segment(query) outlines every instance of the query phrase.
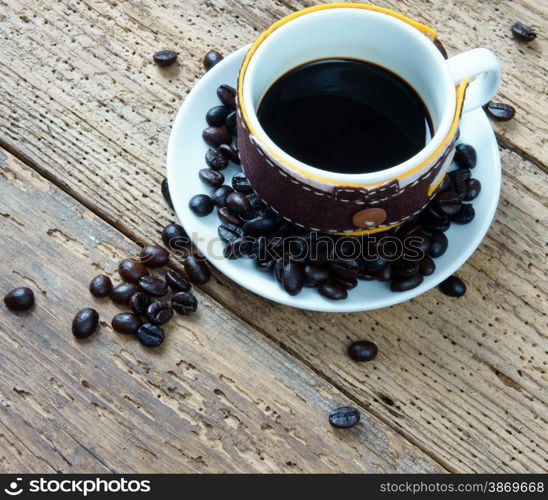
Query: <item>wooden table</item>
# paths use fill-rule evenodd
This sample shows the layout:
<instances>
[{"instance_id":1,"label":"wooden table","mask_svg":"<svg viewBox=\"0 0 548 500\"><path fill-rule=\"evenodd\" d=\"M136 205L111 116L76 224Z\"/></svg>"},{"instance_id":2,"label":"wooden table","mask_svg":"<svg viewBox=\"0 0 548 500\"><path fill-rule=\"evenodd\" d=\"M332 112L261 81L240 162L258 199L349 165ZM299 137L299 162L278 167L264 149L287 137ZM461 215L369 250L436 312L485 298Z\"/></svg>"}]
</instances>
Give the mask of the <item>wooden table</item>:
<instances>
[{"instance_id":1,"label":"wooden table","mask_svg":"<svg viewBox=\"0 0 548 500\"><path fill-rule=\"evenodd\" d=\"M118 260L137 253L140 242L159 242L159 230L175 217L162 200L158 185L165 174L165 150L171 122L184 97L203 72L200 61L208 48L216 48L227 54L248 42L276 19L314 2L306 0L185 0L77 0L12 0L0 3L0 226L1 232L0 293L25 284L37 291L37 305L30 313L12 314L0 305L0 470L4 472L521 472L547 471L546 342L547 129L546 22L538 1L408 0L378 2L436 27L451 55L479 45L493 49L501 60L504 74L499 99L517 107L515 120L494 125L500 145L504 174L502 197L496 219L486 239L459 273L469 287L462 299L450 299L435 289L408 303L368 313L334 315L300 311L268 302L240 288L218 273L198 293L200 313L171 323L164 346L153 352L111 329L110 318L120 309L107 301L92 300L87 288L90 278L102 271L114 277ZM86 305L98 308L102 319L98 334L81 343L69 331L74 313ZM332 429L326 420L330 409L349 404L360 408L363 423L345 432ZM350 341L365 338L378 343L380 354L373 363L352 363L345 352ZM519 44L508 29L516 20L535 26L541 34L531 45ZM153 51L172 47L179 52L179 64L163 71L150 62Z\"/></svg>"}]
</instances>

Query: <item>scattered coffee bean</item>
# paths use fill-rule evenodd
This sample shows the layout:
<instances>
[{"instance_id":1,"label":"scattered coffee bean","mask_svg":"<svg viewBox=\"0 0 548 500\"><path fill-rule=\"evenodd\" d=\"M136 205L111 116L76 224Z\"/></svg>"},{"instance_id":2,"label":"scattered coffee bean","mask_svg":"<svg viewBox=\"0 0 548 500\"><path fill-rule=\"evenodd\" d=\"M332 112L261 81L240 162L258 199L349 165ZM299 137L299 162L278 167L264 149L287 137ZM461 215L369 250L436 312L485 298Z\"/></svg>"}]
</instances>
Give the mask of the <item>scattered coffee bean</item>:
<instances>
[{"instance_id":1,"label":"scattered coffee bean","mask_svg":"<svg viewBox=\"0 0 548 500\"><path fill-rule=\"evenodd\" d=\"M193 313L197 310L197 300L193 294L189 292L182 291L175 294L171 297L171 304L173 308L177 313L187 315Z\"/></svg>"},{"instance_id":2,"label":"scattered coffee bean","mask_svg":"<svg viewBox=\"0 0 548 500\"><path fill-rule=\"evenodd\" d=\"M158 278L151 276L142 276L138 282L138 286L140 290L144 292L153 297L162 297L168 293L168 287L166 282Z\"/></svg>"},{"instance_id":3,"label":"scattered coffee bean","mask_svg":"<svg viewBox=\"0 0 548 500\"><path fill-rule=\"evenodd\" d=\"M129 305L131 309L136 315L141 316L145 314L148 307L151 303L151 299L146 293L142 292L137 292L130 297L129 301Z\"/></svg>"},{"instance_id":4,"label":"scattered coffee bean","mask_svg":"<svg viewBox=\"0 0 548 500\"><path fill-rule=\"evenodd\" d=\"M169 224L163 228L161 236L163 242L165 246L171 250L176 250L184 248L190 241L183 227L179 225L174 223L175 224Z\"/></svg>"},{"instance_id":5,"label":"scattered coffee bean","mask_svg":"<svg viewBox=\"0 0 548 500\"><path fill-rule=\"evenodd\" d=\"M228 195L226 200L227 206L231 211L237 214L242 214L249 210L251 207L249 200L246 195L240 192L235 192Z\"/></svg>"},{"instance_id":6,"label":"scattered coffee bean","mask_svg":"<svg viewBox=\"0 0 548 500\"><path fill-rule=\"evenodd\" d=\"M155 301L148 306L145 316L152 324L159 325L166 323L171 319L173 315L173 311L171 306L168 302L162 301Z\"/></svg>"},{"instance_id":7,"label":"scattered coffee bean","mask_svg":"<svg viewBox=\"0 0 548 500\"><path fill-rule=\"evenodd\" d=\"M121 313L114 316L111 323L113 329L119 333L128 334L135 334L142 323L141 319L136 315L132 313Z\"/></svg>"},{"instance_id":8,"label":"scattered coffee bean","mask_svg":"<svg viewBox=\"0 0 548 500\"><path fill-rule=\"evenodd\" d=\"M231 225L236 226L240 226L243 224L243 220L238 217L238 216L233 214L228 207L223 207L218 210L218 216L222 223Z\"/></svg>"},{"instance_id":9,"label":"scattered coffee bean","mask_svg":"<svg viewBox=\"0 0 548 500\"><path fill-rule=\"evenodd\" d=\"M468 224L474 219L475 215L475 211L474 207L470 204L464 203L461 208L459 212L452 216L451 217L451 221L458 224Z\"/></svg>"},{"instance_id":10,"label":"scattered coffee bean","mask_svg":"<svg viewBox=\"0 0 548 500\"><path fill-rule=\"evenodd\" d=\"M508 121L515 117L515 108L509 104L503 103L495 103L491 101L482 107L487 112L488 116L498 121Z\"/></svg>"},{"instance_id":11,"label":"scattered coffee bean","mask_svg":"<svg viewBox=\"0 0 548 500\"><path fill-rule=\"evenodd\" d=\"M245 194L249 194L253 192L253 190L246 176L242 173L238 173L233 176L232 181L232 186L236 192L240 192Z\"/></svg>"},{"instance_id":12,"label":"scattered coffee bean","mask_svg":"<svg viewBox=\"0 0 548 500\"><path fill-rule=\"evenodd\" d=\"M342 300L347 298L348 293L344 286L337 282L333 281L329 281L320 285L318 290L321 295L331 300Z\"/></svg>"},{"instance_id":13,"label":"scattered coffee bean","mask_svg":"<svg viewBox=\"0 0 548 500\"><path fill-rule=\"evenodd\" d=\"M477 155L476 151L473 146L466 144L459 144L456 148L456 152L454 158L454 160L458 167L464 169L471 169L475 167L477 162Z\"/></svg>"},{"instance_id":14,"label":"scattered coffee bean","mask_svg":"<svg viewBox=\"0 0 548 500\"><path fill-rule=\"evenodd\" d=\"M222 54L215 50L209 50L204 57L203 61L203 65L205 70L208 71L214 66L220 62L223 58Z\"/></svg>"},{"instance_id":15,"label":"scattered coffee bean","mask_svg":"<svg viewBox=\"0 0 548 500\"><path fill-rule=\"evenodd\" d=\"M460 297L464 295L466 291L466 286L462 280L455 275L454 274L439 284L439 288L445 295L453 297Z\"/></svg>"},{"instance_id":16,"label":"scattered coffee bean","mask_svg":"<svg viewBox=\"0 0 548 500\"><path fill-rule=\"evenodd\" d=\"M189 202L189 207L194 214L201 217L209 215L213 210L214 206L213 201L208 195L204 194L197 194L192 197Z\"/></svg>"},{"instance_id":17,"label":"scattered coffee bean","mask_svg":"<svg viewBox=\"0 0 548 500\"><path fill-rule=\"evenodd\" d=\"M531 27L522 23L515 23L511 28L512 33L514 37L518 40L522 42L530 42L534 40L537 36L535 30Z\"/></svg>"},{"instance_id":18,"label":"scattered coffee bean","mask_svg":"<svg viewBox=\"0 0 548 500\"><path fill-rule=\"evenodd\" d=\"M360 419L360 415L359 411L355 408L351 407L341 407L332 411L329 416L329 421L332 426L338 428L349 428L354 426L359 423Z\"/></svg>"},{"instance_id":19,"label":"scattered coffee bean","mask_svg":"<svg viewBox=\"0 0 548 500\"><path fill-rule=\"evenodd\" d=\"M176 61L177 57L177 53L172 50L165 50L157 52L153 55L153 60L158 66L163 67L167 67L172 65Z\"/></svg>"},{"instance_id":20,"label":"scattered coffee bean","mask_svg":"<svg viewBox=\"0 0 548 500\"><path fill-rule=\"evenodd\" d=\"M207 165L212 169L218 171L225 169L228 165L228 159L222 151L215 149L211 148L206 151L205 160Z\"/></svg>"},{"instance_id":21,"label":"scattered coffee bean","mask_svg":"<svg viewBox=\"0 0 548 500\"><path fill-rule=\"evenodd\" d=\"M232 135L235 136L237 135L237 113L236 111L232 111L227 117L225 123L225 125Z\"/></svg>"},{"instance_id":22,"label":"scattered coffee bean","mask_svg":"<svg viewBox=\"0 0 548 500\"><path fill-rule=\"evenodd\" d=\"M91 308L86 308L79 311L75 316L72 323L72 332L75 337L80 338L84 338L88 337L96 331L99 321L99 317L98 312Z\"/></svg>"},{"instance_id":23,"label":"scattered coffee bean","mask_svg":"<svg viewBox=\"0 0 548 500\"><path fill-rule=\"evenodd\" d=\"M101 274L93 278L89 286L89 290L93 296L101 298L108 296L112 290L113 285L109 277Z\"/></svg>"},{"instance_id":24,"label":"scattered coffee bean","mask_svg":"<svg viewBox=\"0 0 548 500\"><path fill-rule=\"evenodd\" d=\"M144 345L148 347L158 347L164 340L164 333L163 329L158 326L154 325L150 323L145 323L138 328L137 333L137 337L140 342Z\"/></svg>"},{"instance_id":25,"label":"scattered coffee bean","mask_svg":"<svg viewBox=\"0 0 548 500\"><path fill-rule=\"evenodd\" d=\"M217 95L223 105L232 110L236 110L236 89L228 85L220 85L217 89Z\"/></svg>"},{"instance_id":26,"label":"scattered coffee bean","mask_svg":"<svg viewBox=\"0 0 548 500\"><path fill-rule=\"evenodd\" d=\"M473 178L466 181L467 191L467 193L463 200L470 201L471 201L475 199L479 194L481 190L481 184L479 180Z\"/></svg>"},{"instance_id":27,"label":"scattered coffee bean","mask_svg":"<svg viewBox=\"0 0 548 500\"><path fill-rule=\"evenodd\" d=\"M430 238L431 245L427 255L433 258L437 258L443 255L446 251L448 247L448 241L447 237L442 231L431 231Z\"/></svg>"},{"instance_id":28,"label":"scattered coffee bean","mask_svg":"<svg viewBox=\"0 0 548 500\"><path fill-rule=\"evenodd\" d=\"M4 302L7 308L13 311L22 311L30 309L34 304L35 299L33 291L27 287L21 287L11 290L4 298Z\"/></svg>"},{"instance_id":29,"label":"scattered coffee bean","mask_svg":"<svg viewBox=\"0 0 548 500\"><path fill-rule=\"evenodd\" d=\"M441 41L437 38L436 37L433 41L433 42L436 47L440 52L445 59L448 59L448 55Z\"/></svg>"},{"instance_id":30,"label":"scattered coffee bean","mask_svg":"<svg viewBox=\"0 0 548 500\"><path fill-rule=\"evenodd\" d=\"M205 284L211 278L211 273L208 265L205 260L196 258L194 255L189 255L184 262L184 268L187 275L190 281L195 284Z\"/></svg>"},{"instance_id":31,"label":"scattered coffee bean","mask_svg":"<svg viewBox=\"0 0 548 500\"><path fill-rule=\"evenodd\" d=\"M138 291L138 287L133 283L122 283L117 286L113 288L110 294L110 297L113 302L123 305L127 305L132 295Z\"/></svg>"},{"instance_id":32,"label":"scattered coffee bean","mask_svg":"<svg viewBox=\"0 0 548 500\"><path fill-rule=\"evenodd\" d=\"M218 147L218 151L224 155L224 156L237 165L240 165L241 163L238 151L230 145L228 144L222 144Z\"/></svg>"},{"instance_id":33,"label":"scattered coffee bean","mask_svg":"<svg viewBox=\"0 0 548 500\"><path fill-rule=\"evenodd\" d=\"M394 292L402 292L410 290L417 287L422 283L424 278L421 274L417 274L410 277L406 277L398 278L392 281L391 286L391 290Z\"/></svg>"},{"instance_id":34,"label":"scattered coffee bean","mask_svg":"<svg viewBox=\"0 0 548 500\"><path fill-rule=\"evenodd\" d=\"M226 199L228 195L234 192L233 188L227 185L223 185L214 191L212 198L215 205L220 208L226 206Z\"/></svg>"},{"instance_id":35,"label":"scattered coffee bean","mask_svg":"<svg viewBox=\"0 0 548 500\"><path fill-rule=\"evenodd\" d=\"M202 137L206 143L214 148L216 148L222 144L230 144L232 139L231 134L226 128L222 127L211 127L211 126L204 129L202 133Z\"/></svg>"},{"instance_id":36,"label":"scattered coffee bean","mask_svg":"<svg viewBox=\"0 0 548 500\"><path fill-rule=\"evenodd\" d=\"M189 281L183 275L183 274L178 271L169 268L165 275L165 279L169 287L175 292L183 291L186 292L191 289L191 285Z\"/></svg>"},{"instance_id":37,"label":"scattered coffee bean","mask_svg":"<svg viewBox=\"0 0 548 500\"><path fill-rule=\"evenodd\" d=\"M199 178L207 185L213 188L218 188L223 184L225 179L223 174L221 172L208 168L204 168L199 171Z\"/></svg>"},{"instance_id":38,"label":"scattered coffee bean","mask_svg":"<svg viewBox=\"0 0 548 500\"><path fill-rule=\"evenodd\" d=\"M168 182L166 178L164 178L161 183L161 192L164 199L168 205L172 210L174 209L169 190Z\"/></svg>"},{"instance_id":39,"label":"scattered coffee bean","mask_svg":"<svg viewBox=\"0 0 548 500\"><path fill-rule=\"evenodd\" d=\"M377 346L373 342L367 341L357 341L351 344L348 349L348 354L352 360L361 362L373 360L377 356L378 350Z\"/></svg>"},{"instance_id":40,"label":"scattered coffee bean","mask_svg":"<svg viewBox=\"0 0 548 500\"><path fill-rule=\"evenodd\" d=\"M143 264L149 268L156 268L165 266L169 260L169 252L165 248L158 246L146 246L140 251L139 258L142 264Z\"/></svg>"},{"instance_id":41,"label":"scattered coffee bean","mask_svg":"<svg viewBox=\"0 0 548 500\"><path fill-rule=\"evenodd\" d=\"M435 270L436 267L434 262L432 258L428 256L425 256L419 263L419 267L420 271L423 276L428 276L433 274Z\"/></svg>"},{"instance_id":42,"label":"scattered coffee bean","mask_svg":"<svg viewBox=\"0 0 548 500\"><path fill-rule=\"evenodd\" d=\"M129 283L137 283L141 277L149 274L148 269L143 264L132 259L125 259L120 262L118 267L118 271L120 275L123 280Z\"/></svg>"}]
</instances>

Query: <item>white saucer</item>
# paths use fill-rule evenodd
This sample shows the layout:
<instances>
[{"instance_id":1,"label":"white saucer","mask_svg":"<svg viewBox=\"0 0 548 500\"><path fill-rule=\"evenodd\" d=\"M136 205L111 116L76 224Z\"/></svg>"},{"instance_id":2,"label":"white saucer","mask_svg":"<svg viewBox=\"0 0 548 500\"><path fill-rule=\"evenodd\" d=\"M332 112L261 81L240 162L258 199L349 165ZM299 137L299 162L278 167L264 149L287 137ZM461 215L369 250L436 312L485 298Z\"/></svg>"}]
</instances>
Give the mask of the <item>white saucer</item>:
<instances>
[{"instance_id":1,"label":"white saucer","mask_svg":"<svg viewBox=\"0 0 548 500\"><path fill-rule=\"evenodd\" d=\"M223 245L216 234L219 221L215 211L207 217L196 217L188 207L188 201L194 195L200 193L210 194L212 189L204 185L198 177L198 171L206 166L204 158L207 147L201 136L202 130L206 127L205 114L212 107L219 104L215 89L222 84L236 86L237 74L248 47L246 46L231 54L206 73L185 99L175 119L169 139L167 157L168 183L177 216L199 250L208 258L209 262L242 287L271 300L297 308L329 312L350 312L377 309L406 301L429 290L457 271L476 249L487 232L496 211L501 187L501 170L499 153L496 140L488 119L481 108L462 115L459 141L474 145L478 155L478 163L472 174L481 182L482 192L473 202L476 214L475 218L470 224L462 226L453 224L446 233L449 240L449 248L442 257L435 259L436 269L433 275L426 277L420 286L406 292L391 292L388 284L375 281L360 281L358 287L350 291L347 300L331 301L321 296L316 289L304 288L300 294L294 297L287 294L272 275L257 271L251 259L229 260L222 258ZM223 171L227 185L239 168L231 166Z\"/></svg>"}]
</instances>

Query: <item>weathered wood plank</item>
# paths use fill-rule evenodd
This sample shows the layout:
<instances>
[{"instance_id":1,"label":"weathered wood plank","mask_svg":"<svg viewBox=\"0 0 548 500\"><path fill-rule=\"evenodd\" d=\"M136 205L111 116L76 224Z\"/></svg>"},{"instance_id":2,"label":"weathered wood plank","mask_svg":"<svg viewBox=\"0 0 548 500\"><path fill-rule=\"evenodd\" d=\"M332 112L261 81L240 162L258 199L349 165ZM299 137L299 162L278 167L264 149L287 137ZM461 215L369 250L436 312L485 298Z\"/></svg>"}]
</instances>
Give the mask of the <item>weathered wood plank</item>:
<instances>
[{"instance_id":1,"label":"weathered wood plank","mask_svg":"<svg viewBox=\"0 0 548 500\"><path fill-rule=\"evenodd\" d=\"M109 319L121 309L108 301L92 299L87 289L90 278L99 272L112 273L121 257L137 253L137 246L25 165L0 151L0 231L3 238L0 280L2 294L15 286L30 285L38 295L34 310L16 315L0 305L0 471L9 472L28 470L34 472L193 472L307 471L312 472L406 471L411 472L443 471L439 465L397 433L362 409L363 423L345 433L332 429L326 419L330 409L348 402L344 395L203 293L197 292L201 310L192 317L178 318L166 328L166 342L156 350L144 349L135 339L112 332ZM102 320L98 334L79 342L70 333L71 319L80 308L97 307Z\"/></svg>"}]
</instances>

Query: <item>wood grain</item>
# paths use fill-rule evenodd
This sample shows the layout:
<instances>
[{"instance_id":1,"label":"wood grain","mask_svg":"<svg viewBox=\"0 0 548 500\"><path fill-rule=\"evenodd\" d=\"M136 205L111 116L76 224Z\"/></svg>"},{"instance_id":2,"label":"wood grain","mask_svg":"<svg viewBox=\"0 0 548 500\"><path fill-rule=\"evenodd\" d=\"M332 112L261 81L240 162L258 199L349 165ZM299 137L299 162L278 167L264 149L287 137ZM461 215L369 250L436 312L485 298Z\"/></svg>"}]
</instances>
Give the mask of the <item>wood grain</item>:
<instances>
[{"instance_id":1,"label":"wood grain","mask_svg":"<svg viewBox=\"0 0 548 500\"><path fill-rule=\"evenodd\" d=\"M201 292L197 292L201 311L190 317L178 318L166 328L166 340L158 350L145 349L132 337L114 333L109 319L121 309L106 299L93 299L86 288L91 278L100 271L110 274L123 257L136 254L137 246L26 166L0 151L0 191L2 195L0 230L3 236L3 257L0 263L0 290L4 293L16 286L32 286L37 296L35 308L25 313L11 314L2 303L0 310L0 471L5 472L195 472L288 472L443 471L439 465L398 434L362 409L362 423L348 432L333 429L326 420L330 410L348 402L343 394ZM99 311L102 321L98 333L80 342L70 332L71 319L80 308L93 306Z\"/></svg>"}]
</instances>

